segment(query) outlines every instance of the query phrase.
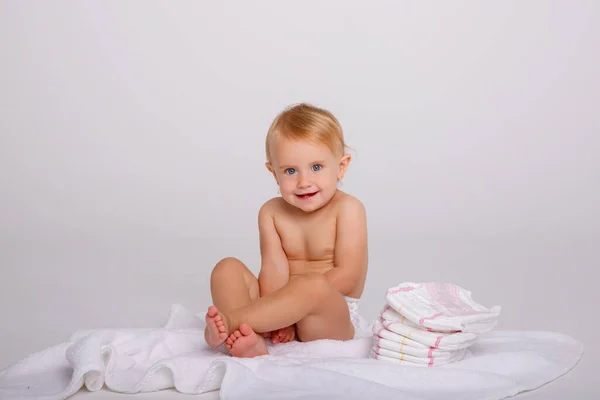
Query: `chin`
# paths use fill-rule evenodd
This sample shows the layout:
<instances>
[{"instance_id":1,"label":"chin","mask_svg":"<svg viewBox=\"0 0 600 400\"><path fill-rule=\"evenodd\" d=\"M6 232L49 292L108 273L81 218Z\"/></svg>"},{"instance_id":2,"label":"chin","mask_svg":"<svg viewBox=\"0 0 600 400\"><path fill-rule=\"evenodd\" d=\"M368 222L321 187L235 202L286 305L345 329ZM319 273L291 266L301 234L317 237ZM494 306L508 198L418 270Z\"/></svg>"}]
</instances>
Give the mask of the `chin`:
<instances>
[{"instance_id":1,"label":"chin","mask_svg":"<svg viewBox=\"0 0 600 400\"><path fill-rule=\"evenodd\" d=\"M316 204L306 205L300 204L295 206L306 213L308 213L313 212L321 208L322 208L323 204Z\"/></svg>"},{"instance_id":2,"label":"chin","mask_svg":"<svg viewBox=\"0 0 600 400\"><path fill-rule=\"evenodd\" d=\"M327 205L328 201L324 201L312 202L307 204L300 201L296 201L293 205L297 208L307 213L310 213L318 210L322 208Z\"/></svg>"}]
</instances>

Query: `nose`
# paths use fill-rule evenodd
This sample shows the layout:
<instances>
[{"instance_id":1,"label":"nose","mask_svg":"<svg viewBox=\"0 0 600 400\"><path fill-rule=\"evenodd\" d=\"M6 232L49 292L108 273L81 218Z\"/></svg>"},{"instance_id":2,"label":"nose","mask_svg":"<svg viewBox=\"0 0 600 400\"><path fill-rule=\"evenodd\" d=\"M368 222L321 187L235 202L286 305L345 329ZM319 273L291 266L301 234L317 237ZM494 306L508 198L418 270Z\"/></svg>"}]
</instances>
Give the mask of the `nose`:
<instances>
[{"instance_id":1,"label":"nose","mask_svg":"<svg viewBox=\"0 0 600 400\"><path fill-rule=\"evenodd\" d=\"M305 174L300 173L298 176L297 185L299 188L303 188L311 186Z\"/></svg>"}]
</instances>

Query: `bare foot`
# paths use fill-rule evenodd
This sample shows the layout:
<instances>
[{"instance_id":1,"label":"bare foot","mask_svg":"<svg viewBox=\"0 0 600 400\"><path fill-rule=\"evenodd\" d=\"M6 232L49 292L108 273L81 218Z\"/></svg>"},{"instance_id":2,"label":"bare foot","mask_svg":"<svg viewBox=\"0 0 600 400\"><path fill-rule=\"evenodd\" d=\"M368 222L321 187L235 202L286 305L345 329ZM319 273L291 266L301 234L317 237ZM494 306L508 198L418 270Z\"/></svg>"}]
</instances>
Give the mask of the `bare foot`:
<instances>
[{"instance_id":1,"label":"bare foot","mask_svg":"<svg viewBox=\"0 0 600 400\"><path fill-rule=\"evenodd\" d=\"M264 337L261 335L257 335L248 324L241 324L239 328L226 339L226 347L229 349L232 356L242 358L250 358L258 356L267 355L268 353L266 346Z\"/></svg>"},{"instance_id":2,"label":"bare foot","mask_svg":"<svg viewBox=\"0 0 600 400\"><path fill-rule=\"evenodd\" d=\"M215 348L219 346L226 341L228 335L227 324L226 319L220 314L215 306L211 305L208 309L206 316L205 341L210 347Z\"/></svg>"},{"instance_id":3,"label":"bare foot","mask_svg":"<svg viewBox=\"0 0 600 400\"><path fill-rule=\"evenodd\" d=\"M271 341L275 344L280 343L287 343L291 341L295 338L295 327L294 325L283 328L282 328L276 331L276 334L271 337Z\"/></svg>"}]
</instances>

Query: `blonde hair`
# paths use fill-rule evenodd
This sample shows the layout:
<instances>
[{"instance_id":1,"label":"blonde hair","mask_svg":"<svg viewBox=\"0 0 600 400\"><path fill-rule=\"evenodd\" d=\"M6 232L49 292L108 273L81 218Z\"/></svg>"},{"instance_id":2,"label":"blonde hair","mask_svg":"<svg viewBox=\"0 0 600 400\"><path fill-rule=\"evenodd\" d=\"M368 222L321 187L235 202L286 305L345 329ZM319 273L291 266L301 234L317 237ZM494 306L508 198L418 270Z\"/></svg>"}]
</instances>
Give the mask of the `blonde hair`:
<instances>
[{"instance_id":1,"label":"blonde hair","mask_svg":"<svg viewBox=\"0 0 600 400\"><path fill-rule=\"evenodd\" d=\"M301 103L287 108L278 115L273 121L267 133L266 140L266 156L268 161L271 162L271 153L270 149L272 144L281 139L302 140L311 140L325 145L335 154L344 155L346 146L341 125L334 115L328 111L305 103Z\"/></svg>"}]
</instances>

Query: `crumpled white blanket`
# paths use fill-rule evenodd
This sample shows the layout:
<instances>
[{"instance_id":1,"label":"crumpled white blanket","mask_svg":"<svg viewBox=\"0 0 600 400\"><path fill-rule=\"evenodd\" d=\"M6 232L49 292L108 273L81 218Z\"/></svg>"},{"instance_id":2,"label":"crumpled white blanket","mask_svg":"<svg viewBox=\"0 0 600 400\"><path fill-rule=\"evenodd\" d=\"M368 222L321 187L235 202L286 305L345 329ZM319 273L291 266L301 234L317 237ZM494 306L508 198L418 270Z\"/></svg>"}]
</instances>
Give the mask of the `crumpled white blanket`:
<instances>
[{"instance_id":1,"label":"crumpled white blanket","mask_svg":"<svg viewBox=\"0 0 600 400\"><path fill-rule=\"evenodd\" d=\"M61 400L70 397L85 385L92 392L105 386L110 390L125 393L149 392L172 388L187 394L197 394L219 389L221 399L291 399L295 398L328 399L364 399L368 398L417 400L428 399L492 400L505 398L538 387L559 377L575 366L583 352L582 344L567 335L549 332L495 331L481 336L478 342L468 349L469 353L462 361L435 368L423 368L393 364L368 358L372 338L367 337L344 342L325 340L308 343L295 342L269 346L270 355L251 359L238 359L207 347L203 339L204 315L194 315L179 305L173 305L167 321L163 327L144 329L112 329L76 332L68 341L37 353L0 372L0 400Z\"/></svg>"}]
</instances>

